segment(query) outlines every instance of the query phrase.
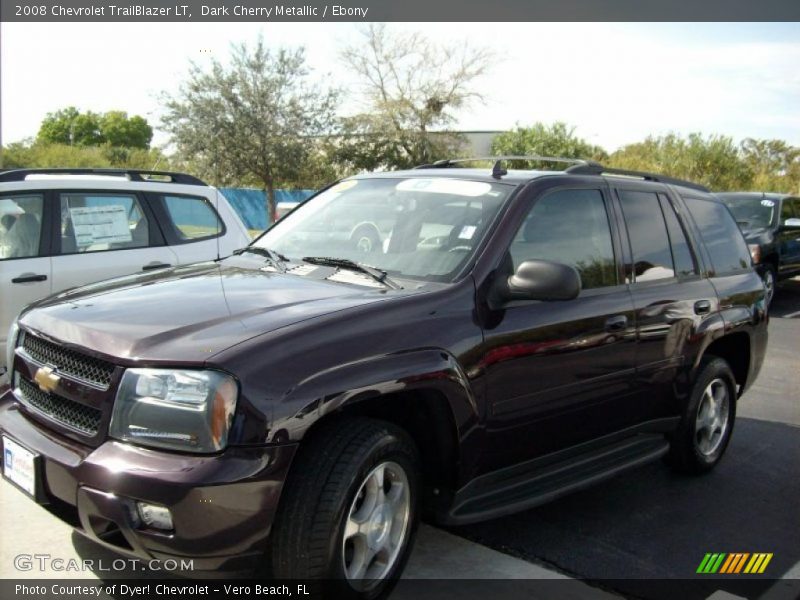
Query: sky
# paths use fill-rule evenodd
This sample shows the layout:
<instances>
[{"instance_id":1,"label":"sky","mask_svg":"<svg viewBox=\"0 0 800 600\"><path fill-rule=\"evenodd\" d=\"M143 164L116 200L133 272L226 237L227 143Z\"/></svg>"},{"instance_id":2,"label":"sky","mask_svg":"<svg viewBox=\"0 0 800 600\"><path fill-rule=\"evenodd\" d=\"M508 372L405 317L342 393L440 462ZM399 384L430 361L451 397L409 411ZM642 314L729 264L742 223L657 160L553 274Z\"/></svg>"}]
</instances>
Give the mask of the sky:
<instances>
[{"instance_id":1,"label":"sky","mask_svg":"<svg viewBox=\"0 0 800 600\"><path fill-rule=\"evenodd\" d=\"M464 41L492 49L497 59L492 69L475 84L487 100L459 111L455 128L462 130L500 130L538 122L564 121L576 128L576 134L611 151L651 135L698 132L731 136L736 142L748 137L782 139L800 147L800 23L677 24L613 23L416 23L389 25L397 29L418 31L440 42ZM270 46L304 46L315 76L351 92L342 107L343 114L358 111L358 82L337 57L340 47L361 40L357 25L326 23L163 23L105 24L1 23L0 28L0 133L3 145L34 136L45 114L72 105L97 112L120 110L146 117L156 129L154 144L165 145L169 139L156 128L160 119L159 94L176 92L191 60L203 66L213 57L225 62L232 43L254 41L260 33Z\"/></svg>"}]
</instances>

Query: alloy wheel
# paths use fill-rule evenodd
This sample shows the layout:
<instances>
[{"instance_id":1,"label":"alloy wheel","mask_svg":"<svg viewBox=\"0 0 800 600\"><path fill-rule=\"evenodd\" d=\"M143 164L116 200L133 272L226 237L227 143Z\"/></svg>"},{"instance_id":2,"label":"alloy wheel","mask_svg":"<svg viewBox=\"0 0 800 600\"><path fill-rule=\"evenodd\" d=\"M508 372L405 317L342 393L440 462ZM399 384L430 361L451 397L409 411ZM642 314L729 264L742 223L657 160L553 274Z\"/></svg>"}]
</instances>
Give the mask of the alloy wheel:
<instances>
[{"instance_id":1,"label":"alloy wheel","mask_svg":"<svg viewBox=\"0 0 800 600\"><path fill-rule=\"evenodd\" d=\"M728 385L721 378L715 378L706 386L698 406L695 428L695 443L698 451L705 456L711 456L717 451L725 437L728 427L730 415L730 397Z\"/></svg>"},{"instance_id":2,"label":"alloy wheel","mask_svg":"<svg viewBox=\"0 0 800 600\"><path fill-rule=\"evenodd\" d=\"M771 269L765 269L763 276L763 281L765 289L765 302L768 307L771 303L775 292L775 284L776 286L775 275Z\"/></svg>"},{"instance_id":3,"label":"alloy wheel","mask_svg":"<svg viewBox=\"0 0 800 600\"><path fill-rule=\"evenodd\" d=\"M349 510L344 529L342 553L343 566L347 578L355 589L368 590L379 584L390 572L397 560L408 535L411 512L410 488L407 473L398 463L388 461L381 463L371 470L361 483Z\"/></svg>"}]
</instances>

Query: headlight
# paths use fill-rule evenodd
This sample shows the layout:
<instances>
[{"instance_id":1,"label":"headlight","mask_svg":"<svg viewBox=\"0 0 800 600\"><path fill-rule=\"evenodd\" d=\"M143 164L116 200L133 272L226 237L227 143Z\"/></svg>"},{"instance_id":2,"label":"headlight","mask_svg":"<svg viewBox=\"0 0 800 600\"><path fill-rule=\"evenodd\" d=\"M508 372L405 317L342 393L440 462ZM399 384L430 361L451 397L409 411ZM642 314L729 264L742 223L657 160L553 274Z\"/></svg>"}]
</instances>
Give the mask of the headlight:
<instances>
[{"instance_id":1,"label":"headlight","mask_svg":"<svg viewBox=\"0 0 800 600\"><path fill-rule=\"evenodd\" d=\"M223 449L227 443L228 433L234 415L238 392L237 384L233 378L219 371L199 370L129 369L124 373L115 401L110 426L109 435L119 440L128 441L143 445L201 453L211 453Z\"/></svg>"},{"instance_id":2,"label":"headlight","mask_svg":"<svg viewBox=\"0 0 800 600\"><path fill-rule=\"evenodd\" d=\"M13 366L14 353L18 339L19 331L18 322L16 318L12 322L8 334L6 345L6 356L5 354L6 361L5 363L10 382L11 370ZM0 373L2 373L1 368Z\"/></svg>"},{"instance_id":3,"label":"headlight","mask_svg":"<svg viewBox=\"0 0 800 600\"><path fill-rule=\"evenodd\" d=\"M761 261L761 248L759 244L748 244L748 248L752 259L753 264L759 264Z\"/></svg>"}]
</instances>

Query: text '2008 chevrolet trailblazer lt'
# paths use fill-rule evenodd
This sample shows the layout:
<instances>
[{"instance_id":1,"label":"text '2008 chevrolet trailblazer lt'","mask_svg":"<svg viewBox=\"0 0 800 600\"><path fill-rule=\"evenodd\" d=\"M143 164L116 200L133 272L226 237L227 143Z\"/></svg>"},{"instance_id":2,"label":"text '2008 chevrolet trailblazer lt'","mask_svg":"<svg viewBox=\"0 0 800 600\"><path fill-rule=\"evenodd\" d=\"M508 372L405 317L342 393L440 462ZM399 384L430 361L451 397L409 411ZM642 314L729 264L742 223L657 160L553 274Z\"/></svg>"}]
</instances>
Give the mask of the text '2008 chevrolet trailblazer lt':
<instances>
[{"instance_id":1,"label":"text '2008 chevrolet trailblazer lt'","mask_svg":"<svg viewBox=\"0 0 800 600\"><path fill-rule=\"evenodd\" d=\"M662 456L676 469L700 474L719 463L731 438L738 401L759 374L767 342L765 290L728 208L699 185L646 173L616 171L585 160L545 159L566 165L564 171L506 170L512 156L486 168L463 168L460 161L445 161L410 171L359 176L338 182L304 203L249 246L231 258L106 281L53 296L24 310L8 336L12 386L0 403L5 476L39 502L64 502L72 508L83 534L120 553L141 558L193 557L201 569L257 567L277 578L320 578L359 598L385 595L404 568L420 516L445 524L464 524L526 509Z\"/></svg>"}]
</instances>

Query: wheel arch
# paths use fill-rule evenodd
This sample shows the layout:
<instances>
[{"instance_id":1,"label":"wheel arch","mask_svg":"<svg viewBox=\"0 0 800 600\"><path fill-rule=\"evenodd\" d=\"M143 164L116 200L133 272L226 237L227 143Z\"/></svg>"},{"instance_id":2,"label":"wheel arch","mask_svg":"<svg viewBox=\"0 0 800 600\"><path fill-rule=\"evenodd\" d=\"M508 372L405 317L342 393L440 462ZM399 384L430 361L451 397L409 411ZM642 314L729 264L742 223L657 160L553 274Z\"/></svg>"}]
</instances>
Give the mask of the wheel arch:
<instances>
[{"instance_id":1,"label":"wheel arch","mask_svg":"<svg viewBox=\"0 0 800 600\"><path fill-rule=\"evenodd\" d=\"M751 352L751 342L749 334L744 331L738 331L720 337L712 341L697 358L693 371L695 376L699 371L703 359L712 356L724 359L728 364L733 372L736 383L739 388L738 397L742 394L748 384L748 377L750 372Z\"/></svg>"},{"instance_id":2,"label":"wheel arch","mask_svg":"<svg viewBox=\"0 0 800 600\"><path fill-rule=\"evenodd\" d=\"M301 404L306 406L291 417L275 423L275 428L291 432L292 441L302 442L335 420L362 416L389 422L405 430L416 444L420 454L420 462L426 499L434 503L444 502L460 483L462 437L474 430L478 419L477 405L470 383L454 357L445 351L430 349L416 352L409 352L340 366L318 374L300 383L284 402L294 406Z\"/></svg>"}]
</instances>

